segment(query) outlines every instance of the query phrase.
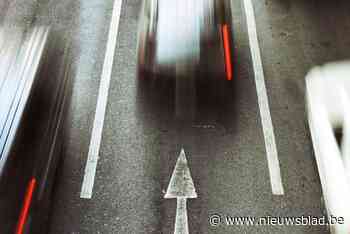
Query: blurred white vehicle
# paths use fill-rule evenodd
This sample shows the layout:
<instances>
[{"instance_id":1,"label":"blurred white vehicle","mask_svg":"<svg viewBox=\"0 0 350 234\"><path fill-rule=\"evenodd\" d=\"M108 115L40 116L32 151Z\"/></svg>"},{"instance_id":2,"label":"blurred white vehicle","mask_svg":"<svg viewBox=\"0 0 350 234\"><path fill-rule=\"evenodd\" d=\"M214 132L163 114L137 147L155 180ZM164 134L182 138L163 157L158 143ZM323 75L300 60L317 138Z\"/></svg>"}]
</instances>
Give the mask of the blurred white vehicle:
<instances>
[{"instance_id":1,"label":"blurred white vehicle","mask_svg":"<svg viewBox=\"0 0 350 234\"><path fill-rule=\"evenodd\" d=\"M158 0L150 0L148 1L143 1L139 18L138 39L138 70L142 72L146 72L169 75L179 63L180 64L208 73L216 80L224 76L223 80L232 80L232 59L233 48L232 27L232 20L230 12L231 6L229 1L221 0L200 0L196 1L178 0L174 1Z\"/></svg>"},{"instance_id":2,"label":"blurred white vehicle","mask_svg":"<svg viewBox=\"0 0 350 234\"><path fill-rule=\"evenodd\" d=\"M71 79L69 74L71 61L68 42L64 47L60 44L62 37L56 33L50 33L50 26L41 24L36 21L38 1L34 0L0 0L0 154L0 233L31 234L48 233L49 221L55 176L63 155L65 132L65 115L68 109Z\"/></svg>"},{"instance_id":3,"label":"blurred white vehicle","mask_svg":"<svg viewBox=\"0 0 350 234\"><path fill-rule=\"evenodd\" d=\"M308 117L309 125L316 159L328 216L343 217L345 222L331 226L331 233L341 234L346 233L350 233L350 62L335 63L328 64L321 67L317 67L311 70L306 77L306 93Z\"/></svg>"}]
</instances>

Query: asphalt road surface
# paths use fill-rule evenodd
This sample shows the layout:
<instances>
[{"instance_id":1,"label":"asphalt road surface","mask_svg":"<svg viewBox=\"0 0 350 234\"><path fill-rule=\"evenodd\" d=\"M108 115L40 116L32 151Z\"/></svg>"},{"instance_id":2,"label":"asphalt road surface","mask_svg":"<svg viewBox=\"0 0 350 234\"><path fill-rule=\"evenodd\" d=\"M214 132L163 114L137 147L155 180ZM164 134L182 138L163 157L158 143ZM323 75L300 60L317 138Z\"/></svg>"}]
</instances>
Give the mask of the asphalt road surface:
<instances>
[{"instance_id":1,"label":"asphalt road surface","mask_svg":"<svg viewBox=\"0 0 350 234\"><path fill-rule=\"evenodd\" d=\"M54 32L62 38L62 45L70 44L72 52L72 64L70 74L74 78L73 91L68 126L68 136L63 161L58 172L50 226L51 234L71 233L80 234L97 233L174 233L176 199L163 199L180 150L184 148L198 197L188 200L189 233L330 233L326 226L266 226L228 225L211 226L208 221L211 214L258 217L271 216L275 217L306 216L320 216L324 214L321 189L306 122L304 95L305 89L304 77L312 66L330 61L346 59L350 56L350 18L350 1L292 0L253 0L256 24L266 85L285 195L272 195L267 158L248 34L246 14L243 0L231 0L235 40L234 77L231 87L210 87L206 86L188 89L197 95L193 105L179 107L186 112L179 119L175 113L176 93L172 82L151 82L146 85L139 82L136 72L136 42L138 17L141 0L124 0L122 4L117 41L101 144L92 199L81 199L80 194L89 147L113 5L113 0L68 0L43 2L39 7L38 22L51 22Z\"/></svg>"}]
</instances>

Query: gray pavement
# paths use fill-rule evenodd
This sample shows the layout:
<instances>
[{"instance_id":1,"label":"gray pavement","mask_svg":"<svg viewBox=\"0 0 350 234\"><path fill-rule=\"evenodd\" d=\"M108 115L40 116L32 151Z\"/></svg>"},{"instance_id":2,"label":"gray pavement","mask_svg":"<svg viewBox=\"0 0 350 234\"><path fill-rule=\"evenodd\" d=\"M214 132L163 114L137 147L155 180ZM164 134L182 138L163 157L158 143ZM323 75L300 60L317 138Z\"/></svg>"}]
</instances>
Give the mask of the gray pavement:
<instances>
[{"instance_id":1,"label":"gray pavement","mask_svg":"<svg viewBox=\"0 0 350 234\"><path fill-rule=\"evenodd\" d=\"M65 43L72 43L73 57L71 74L74 78L73 94L68 129L68 140L64 155L64 160L58 173L57 184L53 201L50 233L173 233L177 201L163 199L180 150L184 148L199 198L188 200L188 209L190 233L329 233L326 227L308 226L226 226L210 227L208 220L210 214L217 213L235 216L280 216L323 215L323 208L321 190L305 118L304 87L304 76L310 67L329 61L347 58L350 54L350 39L344 36L350 34L350 18L347 13L350 5L347 1L295 1L257 0L253 1L256 13L257 27L267 87L280 162L283 183L285 190L285 196L272 196L263 134L261 126L244 13L241 0L232 0L235 44L235 72L233 87L212 92L207 86L197 91L198 96L195 116L181 121L175 117L174 85L170 82L153 83L145 87L138 80L136 74L136 32L140 0L123 1L118 38L99 161L96 176L93 198L89 201L79 198L89 144L113 1L80 0L76 1L65 0L59 2L49 1L41 6L42 21L52 20L56 34L67 33ZM58 9L54 15L44 15L54 5Z\"/></svg>"}]
</instances>

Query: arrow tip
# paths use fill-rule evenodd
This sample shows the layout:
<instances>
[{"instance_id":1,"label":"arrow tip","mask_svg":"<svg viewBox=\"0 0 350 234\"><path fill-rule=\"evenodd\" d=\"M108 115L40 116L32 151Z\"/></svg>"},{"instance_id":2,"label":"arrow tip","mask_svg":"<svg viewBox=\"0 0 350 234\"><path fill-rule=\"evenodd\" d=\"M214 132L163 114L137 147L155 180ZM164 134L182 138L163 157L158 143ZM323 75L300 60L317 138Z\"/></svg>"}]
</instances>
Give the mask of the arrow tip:
<instances>
[{"instance_id":1,"label":"arrow tip","mask_svg":"<svg viewBox=\"0 0 350 234\"><path fill-rule=\"evenodd\" d=\"M192 177L191 176L186 157L184 149L182 148L176 164L169 183L166 194L165 194L164 198L168 199L171 198L197 198L197 193L196 193Z\"/></svg>"}]
</instances>

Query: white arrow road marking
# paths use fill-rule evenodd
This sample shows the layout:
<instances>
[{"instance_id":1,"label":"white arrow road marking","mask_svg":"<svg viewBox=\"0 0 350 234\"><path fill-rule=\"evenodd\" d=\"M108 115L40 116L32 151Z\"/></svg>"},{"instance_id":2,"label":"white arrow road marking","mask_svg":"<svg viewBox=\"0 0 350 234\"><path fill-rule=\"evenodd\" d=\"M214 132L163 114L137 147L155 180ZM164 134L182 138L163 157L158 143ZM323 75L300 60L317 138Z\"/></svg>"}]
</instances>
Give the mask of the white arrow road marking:
<instances>
[{"instance_id":1,"label":"white arrow road marking","mask_svg":"<svg viewBox=\"0 0 350 234\"><path fill-rule=\"evenodd\" d=\"M95 115L92 132L91 136L87 162L86 163L85 171L80 197L87 199L91 199L95 176L102 135L103 128L106 108L107 105L109 89L113 64L116 45L118 32L120 15L121 11L122 0L115 0L114 3L107 44L101 78L98 97Z\"/></svg>"},{"instance_id":2,"label":"white arrow road marking","mask_svg":"<svg viewBox=\"0 0 350 234\"><path fill-rule=\"evenodd\" d=\"M251 0L244 0L244 6L246 17L248 34L255 79L255 80L261 119L265 143L266 153L268 164L270 177L270 181L272 189L272 193L275 195L283 195L284 191L281 176L277 148L276 146L274 133L269 106L267 93L265 85L265 81L263 68L261 58L256 26L254 11L253 5Z\"/></svg>"},{"instance_id":3,"label":"white arrow road marking","mask_svg":"<svg viewBox=\"0 0 350 234\"><path fill-rule=\"evenodd\" d=\"M191 176L187 161L184 150L182 149L176 164L169 183L166 194L165 194L164 198L169 199L177 198L177 205L175 225L174 234L189 234L188 222L187 209L186 203L188 198L198 198L194 185L193 180Z\"/></svg>"}]
</instances>

